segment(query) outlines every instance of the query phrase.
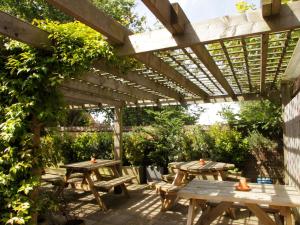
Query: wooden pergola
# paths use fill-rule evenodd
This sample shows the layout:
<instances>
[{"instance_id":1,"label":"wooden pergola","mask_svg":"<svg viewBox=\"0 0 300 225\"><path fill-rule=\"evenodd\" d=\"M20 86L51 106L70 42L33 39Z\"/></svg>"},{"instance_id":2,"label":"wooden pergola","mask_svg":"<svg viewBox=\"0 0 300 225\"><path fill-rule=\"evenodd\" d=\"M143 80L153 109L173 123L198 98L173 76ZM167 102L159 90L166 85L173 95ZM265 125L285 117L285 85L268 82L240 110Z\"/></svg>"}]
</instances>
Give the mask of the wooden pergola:
<instances>
[{"instance_id":1,"label":"wooden pergola","mask_svg":"<svg viewBox=\"0 0 300 225\"><path fill-rule=\"evenodd\" d=\"M136 34L114 20L87 0L46 0L52 5L104 35L115 48L119 56L132 56L144 65L140 68L125 73L108 65L101 59L95 62L89 71L63 83L60 88L66 100L72 108L91 107L114 107L116 120L115 127L115 137L116 158L120 158L121 138L122 134L121 107L155 106L180 104L185 105L194 103L251 100L273 97L285 99L291 82L280 82L289 78L296 79L300 73L297 63L300 56L300 44L296 45L300 36L300 2L295 2L285 5L281 5L281 0L261 0L262 9L241 14L222 17L196 23L191 23L178 3L171 4L168 0L143 0L144 3L164 26L163 29ZM51 46L47 32L8 14L0 11L0 33L4 35L38 48L47 48ZM279 87L281 83L283 88L280 95Z\"/></svg>"}]
</instances>

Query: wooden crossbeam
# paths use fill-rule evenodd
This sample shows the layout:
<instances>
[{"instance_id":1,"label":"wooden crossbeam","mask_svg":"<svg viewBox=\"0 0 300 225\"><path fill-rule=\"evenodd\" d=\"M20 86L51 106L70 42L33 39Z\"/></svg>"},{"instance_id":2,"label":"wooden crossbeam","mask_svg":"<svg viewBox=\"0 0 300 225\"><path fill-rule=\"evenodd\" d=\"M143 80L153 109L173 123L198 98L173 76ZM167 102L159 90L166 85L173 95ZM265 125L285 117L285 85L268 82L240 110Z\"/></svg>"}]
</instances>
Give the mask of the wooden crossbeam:
<instances>
[{"instance_id":1,"label":"wooden crossbeam","mask_svg":"<svg viewBox=\"0 0 300 225\"><path fill-rule=\"evenodd\" d=\"M19 19L4 12L0 11L0 34L4 35L16 40L26 43L31 46L38 48L47 49L51 44L50 40L48 38L48 33L30 24Z\"/></svg>"},{"instance_id":2,"label":"wooden crossbeam","mask_svg":"<svg viewBox=\"0 0 300 225\"><path fill-rule=\"evenodd\" d=\"M261 37L261 51L260 74L260 92L263 96L265 93L266 89L265 85L266 71L267 64L268 48L268 43L269 35L267 34L262 34Z\"/></svg>"},{"instance_id":3,"label":"wooden crossbeam","mask_svg":"<svg viewBox=\"0 0 300 225\"><path fill-rule=\"evenodd\" d=\"M185 33L182 35L173 35L166 29L155 30L138 34L134 34L127 37L124 44L118 48L118 53L121 55L131 55L162 50L178 48L182 48L199 44L200 43L209 43L225 39L234 38L257 35L262 33L273 32L288 30L300 27L300 2L293 2L282 6L279 14L275 17L267 19L263 18L261 14L261 10L251 11L244 14L221 17L204 21L198 23L188 24L185 25Z\"/></svg>"},{"instance_id":4,"label":"wooden crossbeam","mask_svg":"<svg viewBox=\"0 0 300 225\"><path fill-rule=\"evenodd\" d=\"M143 1L153 13L164 25L168 31L172 33L172 34L176 34L183 33L185 25L190 24L190 22L182 9L179 4L175 3L176 4L170 4L169 0L165 0L159 1L159 3L155 0L143 0ZM216 64L206 48L201 42L199 44L191 47L191 48L195 54L204 65L227 92L231 97L235 98L234 92ZM174 24L172 20L171 16L172 14L176 21L180 21L180 24L184 24L180 32L176 32ZM170 13L166 13L167 10Z\"/></svg>"},{"instance_id":5,"label":"wooden crossbeam","mask_svg":"<svg viewBox=\"0 0 300 225\"><path fill-rule=\"evenodd\" d=\"M123 39L133 32L123 26L120 30L121 25L103 12L99 9L94 6L87 0L76 0L75 3L71 0L46 0L51 4L85 24L91 27L101 33L105 35L112 44L116 44L124 43ZM163 61L161 59L150 53L146 54L142 54L133 56L148 67L149 67L172 80L176 83L192 93L207 99L208 94L199 87L192 82Z\"/></svg>"},{"instance_id":6,"label":"wooden crossbeam","mask_svg":"<svg viewBox=\"0 0 300 225\"><path fill-rule=\"evenodd\" d=\"M119 70L108 65L102 60L98 60L97 62L93 63L93 67L109 73L124 79L143 86L168 97L173 98L182 103L184 103L183 100L184 96L183 96L175 91L157 82L151 80L143 75L136 72L129 71L127 72L123 72Z\"/></svg>"},{"instance_id":7,"label":"wooden crossbeam","mask_svg":"<svg viewBox=\"0 0 300 225\"><path fill-rule=\"evenodd\" d=\"M299 39L295 48L291 58L286 69L284 73L284 78L287 79L293 80L298 78L300 75L300 68L299 64L300 60L300 41Z\"/></svg>"},{"instance_id":8,"label":"wooden crossbeam","mask_svg":"<svg viewBox=\"0 0 300 225\"><path fill-rule=\"evenodd\" d=\"M119 91L120 92L126 93L132 96L135 96L140 99L147 99L156 102L158 101L160 97L151 93L129 86L113 79L109 79L103 76L98 76L95 72L91 71L80 76L80 79L90 83L94 84L108 88Z\"/></svg>"},{"instance_id":9,"label":"wooden crossbeam","mask_svg":"<svg viewBox=\"0 0 300 225\"><path fill-rule=\"evenodd\" d=\"M278 15L280 13L281 5L281 0L261 0L261 4L262 12L263 17L266 17Z\"/></svg>"},{"instance_id":10,"label":"wooden crossbeam","mask_svg":"<svg viewBox=\"0 0 300 225\"><path fill-rule=\"evenodd\" d=\"M69 79L71 80L66 81L61 84L62 87L65 87L71 89L75 89L81 91L90 92L94 95L98 96L102 98L106 98L108 99L126 102L131 102L135 103L139 100L136 98L131 96L118 93L111 90L104 89L98 86L93 85L85 82L81 80Z\"/></svg>"},{"instance_id":11,"label":"wooden crossbeam","mask_svg":"<svg viewBox=\"0 0 300 225\"><path fill-rule=\"evenodd\" d=\"M183 17L185 15L181 13L183 12L180 7L178 9L178 4L174 5L176 6L174 7L170 4L169 0L141 0L160 21L172 34L179 34L184 32L184 29L186 21Z\"/></svg>"},{"instance_id":12,"label":"wooden crossbeam","mask_svg":"<svg viewBox=\"0 0 300 225\"><path fill-rule=\"evenodd\" d=\"M81 101L85 101L87 103L97 104L96 105L103 103L112 106L121 107L125 104L119 101L111 100L106 98L102 98L97 96L92 95L89 93L84 92L80 92L76 89L72 89L63 87L60 87L60 90L64 97L68 98L77 99Z\"/></svg>"}]
</instances>

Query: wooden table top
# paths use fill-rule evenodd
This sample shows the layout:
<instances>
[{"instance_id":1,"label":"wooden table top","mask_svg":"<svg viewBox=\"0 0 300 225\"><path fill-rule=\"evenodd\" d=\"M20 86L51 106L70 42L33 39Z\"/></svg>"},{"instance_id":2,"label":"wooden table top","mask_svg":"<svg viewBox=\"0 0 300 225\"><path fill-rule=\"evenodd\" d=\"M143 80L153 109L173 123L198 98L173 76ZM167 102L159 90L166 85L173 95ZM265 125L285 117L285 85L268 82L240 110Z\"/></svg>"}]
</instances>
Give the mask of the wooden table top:
<instances>
[{"instance_id":1,"label":"wooden table top","mask_svg":"<svg viewBox=\"0 0 300 225\"><path fill-rule=\"evenodd\" d=\"M179 169L184 171L193 172L199 173L207 171L216 171L227 170L235 168L235 165L226 163L210 161L205 161L206 164L204 165L200 165L199 161L191 161L189 162L175 162L169 163L169 167L176 169Z\"/></svg>"},{"instance_id":2,"label":"wooden table top","mask_svg":"<svg viewBox=\"0 0 300 225\"><path fill-rule=\"evenodd\" d=\"M237 202L242 204L245 203L264 204L277 206L300 207L300 192L294 187L285 185L265 184L249 183L251 190L247 192L239 191L235 191L235 182L225 181L211 181L195 179L189 183L178 192L178 196L183 198L190 199L198 199L216 201L220 201Z\"/></svg>"},{"instance_id":3,"label":"wooden table top","mask_svg":"<svg viewBox=\"0 0 300 225\"><path fill-rule=\"evenodd\" d=\"M101 167L111 166L120 164L122 162L119 160L112 160L96 159L96 162L86 161L74 163L63 165L61 167L74 170L81 171L91 171Z\"/></svg>"}]
</instances>

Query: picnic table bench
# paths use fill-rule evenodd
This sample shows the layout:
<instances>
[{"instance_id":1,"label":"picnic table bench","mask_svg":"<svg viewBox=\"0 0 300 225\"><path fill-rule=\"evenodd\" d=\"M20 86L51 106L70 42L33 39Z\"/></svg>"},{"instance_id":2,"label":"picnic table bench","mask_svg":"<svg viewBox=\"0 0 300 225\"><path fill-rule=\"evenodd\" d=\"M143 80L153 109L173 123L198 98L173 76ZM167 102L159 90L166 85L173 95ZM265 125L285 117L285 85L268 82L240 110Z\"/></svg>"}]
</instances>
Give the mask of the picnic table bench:
<instances>
[{"instance_id":1,"label":"picnic table bench","mask_svg":"<svg viewBox=\"0 0 300 225\"><path fill-rule=\"evenodd\" d=\"M88 161L73 163L60 166L67 169L66 176L66 182L71 184L73 188L80 189L87 191L91 191L95 197L95 198L101 209L106 210L108 209L98 192L99 190L104 191L109 191L116 186L120 186L125 196L129 197L127 189L125 183L129 182L133 179L135 179L135 176L121 176L118 171L117 166L122 162L119 160L110 160L96 159L95 162ZM109 180L103 180L98 169L101 167L110 167L113 172L113 178Z\"/></svg>"},{"instance_id":2,"label":"picnic table bench","mask_svg":"<svg viewBox=\"0 0 300 225\"><path fill-rule=\"evenodd\" d=\"M285 218L287 225L293 225L292 219L291 208L300 206L300 194L295 187L283 185L249 183L251 190L247 192L241 191L237 191L235 188L235 182L225 181L209 181L195 179L181 189L178 193L178 197L190 199L187 222L187 225L191 225L193 224L197 208L201 209L202 213L197 224L209 224L228 209L235 206L236 204L241 205L247 208L265 225L273 225L280 224L280 221L276 222L270 218L263 208L265 205L272 209L277 210L279 214ZM209 201L213 202L217 202L216 206L212 208L203 206Z\"/></svg>"}]
</instances>

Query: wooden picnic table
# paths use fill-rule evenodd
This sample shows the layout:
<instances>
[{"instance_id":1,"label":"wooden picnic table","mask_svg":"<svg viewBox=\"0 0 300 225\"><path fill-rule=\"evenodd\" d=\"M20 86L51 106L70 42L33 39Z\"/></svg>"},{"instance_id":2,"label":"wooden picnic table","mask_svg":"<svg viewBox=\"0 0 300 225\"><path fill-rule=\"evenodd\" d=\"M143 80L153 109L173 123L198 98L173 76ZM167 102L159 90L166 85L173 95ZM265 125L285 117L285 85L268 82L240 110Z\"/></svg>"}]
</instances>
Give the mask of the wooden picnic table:
<instances>
[{"instance_id":1,"label":"wooden picnic table","mask_svg":"<svg viewBox=\"0 0 300 225\"><path fill-rule=\"evenodd\" d=\"M251 190L247 192L239 191L235 191L235 182L225 181L211 181L195 179L189 183L178 192L178 196L182 198L190 199L188 212L187 225L191 225L193 224L197 208L202 209L202 213L197 224L209 224L235 204L238 204L248 208L255 215L256 215L261 222L266 225L274 225L279 224L269 217L269 216L261 207L265 205L271 208L278 210L281 216L285 217L287 225L293 225L292 219L291 208L300 206L300 194L295 187L283 185L249 183ZM217 202L217 206L213 208L207 207L204 205L208 202Z\"/></svg>"},{"instance_id":2,"label":"wooden picnic table","mask_svg":"<svg viewBox=\"0 0 300 225\"><path fill-rule=\"evenodd\" d=\"M188 175L198 175L202 176L203 179L207 179L206 177L207 175L211 175L213 176L215 180L225 180L227 175L227 171L231 169L235 168L235 165L221 162L217 162L208 160L206 162L205 160L205 165L200 165L199 161L181 162L175 162L169 163L169 168L178 170L177 171L176 176L173 182L174 185L180 185L187 176Z\"/></svg>"},{"instance_id":3,"label":"wooden picnic table","mask_svg":"<svg viewBox=\"0 0 300 225\"><path fill-rule=\"evenodd\" d=\"M101 198L98 192L97 188L102 188L108 190L116 186L120 186L124 194L128 196L127 188L124 183L130 181L135 177L129 176L120 176L119 171L118 173L117 167L122 162L119 160L112 160L96 159L96 162L86 161L68 164L60 166L67 169L66 178L67 182L72 179L72 174L76 174L80 173L83 175L80 184L73 188L80 188L87 191L91 191L95 197L95 198L101 209L108 210L106 205ZM101 176L98 169L102 167L110 167L112 170L114 179L108 181L104 181ZM93 173L96 177L96 179L93 179Z\"/></svg>"}]
</instances>

